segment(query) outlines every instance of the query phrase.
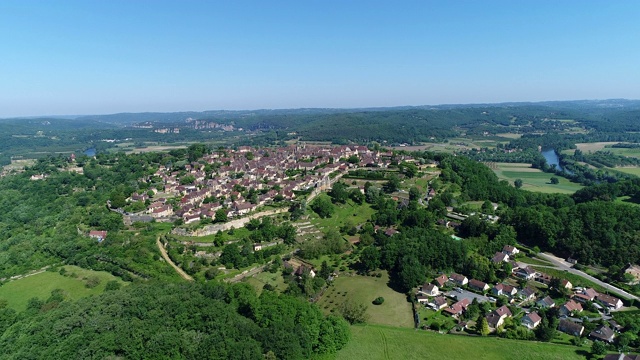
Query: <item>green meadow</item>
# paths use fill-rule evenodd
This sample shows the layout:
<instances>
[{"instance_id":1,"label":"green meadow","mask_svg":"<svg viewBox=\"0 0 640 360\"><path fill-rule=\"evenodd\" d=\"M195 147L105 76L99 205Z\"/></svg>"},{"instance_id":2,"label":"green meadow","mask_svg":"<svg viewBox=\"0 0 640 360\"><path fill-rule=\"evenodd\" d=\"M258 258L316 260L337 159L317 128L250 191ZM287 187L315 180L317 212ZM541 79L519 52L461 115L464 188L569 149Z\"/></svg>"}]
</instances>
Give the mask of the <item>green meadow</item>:
<instances>
[{"instance_id":1,"label":"green meadow","mask_svg":"<svg viewBox=\"0 0 640 360\"><path fill-rule=\"evenodd\" d=\"M58 289L63 290L66 298L75 300L79 298L102 293L105 289L106 283L113 280L119 281L122 285L127 284L120 279L106 272L100 271L94 271L68 265L64 267L66 271L65 275L62 275L57 272L51 272L47 271L9 282L0 287L0 299L7 300L7 306L18 311L26 309L28 300L35 297L44 300L50 297L52 291ZM99 280L97 286L91 288L86 286L90 278L95 278Z\"/></svg>"},{"instance_id":2,"label":"green meadow","mask_svg":"<svg viewBox=\"0 0 640 360\"><path fill-rule=\"evenodd\" d=\"M326 360L358 360L362 359L375 360L401 359L406 360L463 360L474 359L479 360L508 359L531 360L584 360L590 349L586 348L530 341L511 340L494 337L480 337L440 334L435 332L377 325L351 326L352 338L345 348L334 354L321 357Z\"/></svg>"},{"instance_id":3,"label":"green meadow","mask_svg":"<svg viewBox=\"0 0 640 360\"><path fill-rule=\"evenodd\" d=\"M372 324L377 324L397 326L412 328L414 325L411 304L407 300L405 295L394 290L388 286L389 278L387 272L381 272L381 277L355 275L340 275L326 291L317 303L320 308L326 313L334 312L347 298L354 302L364 304L368 306L366 313L368 317L368 322ZM384 303L380 305L373 305L372 301L380 296L384 298Z\"/></svg>"},{"instance_id":4,"label":"green meadow","mask_svg":"<svg viewBox=\"0 0 640 360\"><path fill-rule=\"evenodd\" d=\"M517 178L523 181L523 189L531 191L549 193L573 193L583 187L581 185L571 182L565 178L552 174L544 172L538 169L531 168L531 164L513 163L495 163L494 171L500 180L505 180L512 184ZM550 179L554 176L559 179L559 184L551 184Z\"/></svg>"}]
</instances>

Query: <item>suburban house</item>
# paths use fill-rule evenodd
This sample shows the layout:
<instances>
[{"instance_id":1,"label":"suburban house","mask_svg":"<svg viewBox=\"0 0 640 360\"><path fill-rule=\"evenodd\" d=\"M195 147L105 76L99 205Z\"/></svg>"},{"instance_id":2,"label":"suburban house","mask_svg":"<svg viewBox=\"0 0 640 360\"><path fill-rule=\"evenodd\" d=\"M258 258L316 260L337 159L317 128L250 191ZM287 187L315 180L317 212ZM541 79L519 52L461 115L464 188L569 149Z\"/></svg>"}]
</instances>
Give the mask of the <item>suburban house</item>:
<instances>
[{"instance_id":1,"label":"suburban house","mask_svg":"<svg viewBox=\"0 0 640 360\"><path fill-rule=\"evenodd\" d=\"M505 245L502 250L502 252L512 257L520 252L516 247L509 245Z\"/></svg>"},{"instance_id":2,"label":"suburban house","mask_svg":"<svg viewBox=\"0 0 640 360\"><path fill-rule=\"evenodd\" d=\"M518 277L525 280L531 280L535 277L536 273L536 271L530 267L528 265L527 267L516 270L515 273L516 277Z\"/></svg>"},{"instance_id":3,"label":"suburban house","mask_svg":"<svg viewBox=\"0 0 640 360\"><path fill-rule=\"evenodd\" d=\"M524 289L520 290L518 295L522 300L527 301L534 300L536 296L536 292L533 288L529 287L525 287Z\"/></svg>"},{"instance_id":4,"label":"suburban house","mask_svg":"<svg viewBox=\"0 0 640 360\"><path fill-rule=\"evenodd\" d=\"M596 297L599 294L592 288L587 288L589 289L585 289L580 292L575 293L573 298L577 301L584 303L588 301L594 301Z\"/></svg>"},{"instance_id":5,"label":"suburban house","mask_svg":"<svg viewBox=\"0 0 640 360\"><path fill-rule=\"evenodd\" d=\"M536 305L541 308L551 308L555 307L555 301L551 298L549 296L545 296L547 297L541 299L537 301Z\"/></svg>"},{"instance_id":6,"label":"suburban house","mask_svg":"<svg viewBox=\"0 0 640 360\"><path fill-rule=\"evenodd\" d=\"M468 284L468 279L466 276L454 273L452 273L449 278L450 281L455 284L461 286Z\"/></svg>"},{"instance_id":7,"label":"suburban house","mask_svg":"<svg viewBox=\"0 0 640 360\"><path fill-rule=\"evenodd\" d=\"M420 287L419 292L425 295L430 296L434 296L438 295L439 291L439 290L438 286L429 283L425 283Z\"/></svg>"},{"instance_id":8,"label":"suburban house","mask_svg":"<svg viewBox=\"0 0 640 360\"><path fill-rule=\"evenodd\" d=\"M430 299L432 300L427 303L427 307L431 308L436 311L440 310L448 306L447 299L443 296L437 296L432 298Z\"/></svg>"},{"instance_id":9,"label":"suburban house","mask_svg":"<svg viewBox=\"0 0 640 360\"><path fill-rule=\"evenodd\" d=\"M509 261L509 255L502 252L496 252L496 253L491 260L493 263L498 264L500 263Z\"/></svg>"},{"instance_id":10,"label":"suburban house","mask_svg":"<svg viewBox=\"0 0 640 360\"><path fill-rule=\"evenodd\" d=\"M483 292L489 290L490 288L488 284L478 280L474 279L470 280L469 279L468 286L469 288L477 291Z\"/></svg>"},{"instance_id":11,"label":"suburban house","mask_svg":"<svg viewBox=\"0 0 640 360\"><path fill-rule=\"evenodd\" d=\"M501 284L496 284L492 289L491 291L493 295L498 296L507 296L511 297L515 295L517 292L517 288L514 287L510 285L499 283Z\"/></svg>"},{"instance_id":12,"label":"suburban house","mask_svg":"<svg viewBox=\"0 0 640 360\"><path fill-rule=\"evenodd\" d=\"M535 329L540 323L542 319L539 314L536 313L538 312L532 312L528 314L527 314L522 318L521 323L524 326L530 329Z\"/></svg>"},{"instance_id":13,"label":"suburban house","mask_svg":"<svg viewBox=\"0 0 640 360\"><path fill-rule=\"evenodd\" d=\"M470 304L469 298L465 298L444 309L444 313L445 312L454 317L457 317L464 313L464 312Z\"/></svg>"},{"instance_id":14,"label":"suburban house","mask_svg":"<svg viewBox=\"0 0 640 360\"><path fill-rule=\"evenodd\" d=\"M605 325L601 325L597 327L589 334L590 339L604 341L610 343L614 342L615 335L614 331L612 329Z\"/></svg>"},{"instance_id":15,"label":"suburban house","mask_svg":"<svg viewBox=\"0 0 640 360\"><path fill-rule=\"evenodd\" d=\"M640 354L627 354L622 353L618 354L611 354L607 355L602 359L605 360L640 360Z\"/></svg>"},{"instance_id":16,"label":"suburban house","mask_svg":"<svg viewBox=\"0 0 640 360\"><path fill-rule=\"evenodd\" d=\"M559 312L562 315L569 316L574 313L579 313L583 311L582 305L574 300L570 300L560 307Z\"/></svg>"},{"instance_id":17,"label":"suburban house","mask_svg":"<svg viewBox=\"0 0 640 360\"><path fill-rule=\"evenodd\" d=\"M611 309L620 309L623 305L622 301L619 299L615 297L609 295L603 294L598 294L596 298L598 302L599 302L608 307Z\"/></svg>"},{"instance_id":18,"label":"suburban house","mask_svg":"<svg viewBox=\"0 0 640 360\"><path fill-rule=\"evenodd\" d=\"M560 283L562 287L570 290L574 287L573 286L571 282L565 279L562 279Z\"/></svg>"},{"instance_id":19,"label":"suburban house","mask_svg":"<svg viewBox=\"0 0 640 360\"><path fill-rule=\"evenodd\" d=\"M89 232L89 237L95 239L100 243L106 239L107 235L107 231L97 231L93 230Z\"/></svg>"},{"instance_id":20,"label":"suburban house","mask_svg":"<svg viewBox=\"0 0 640 360\"><path fill-rule=\"evenodd\" d=\"M486 317L487 321L490 327L495 329L504 323L504 319L512 316L512 314L508 307L503 305L502 307L498 308L490 313Z\"/></svg>"},{"instance_id":21,"label":"suburban house","mask_svg":"<svg viewBox=\"0 0 640 360\"><path fill-rule=\"evenodd\" d=\"M434 279L435 285L440 286L438 287L443 287L449 279L445 274L443 274Z\"/></svg>"},{"instance_id":22,"label":"suburban house","mask_svg":"<svg viewBox=\"0 0 640 360\"><path fill-rule=\"evenodd\" d=\"M565 319L561 319L558 326L558 330L573 336L581 336L584 330L584 326L581 325L570 320Z\"/></svg>"},{"instance_id":23,"label":"suburban house","mask_svg":"<svg viewBox=\"0 0 640 360\"><path fill-rule=\"evenodd\" d=\"M423 304L427 304L429 302L430 298L430 297L421 294L417 294L419 295L416 295L416 300L417 298L418 303Z\"/></svg>"}]
</instances>

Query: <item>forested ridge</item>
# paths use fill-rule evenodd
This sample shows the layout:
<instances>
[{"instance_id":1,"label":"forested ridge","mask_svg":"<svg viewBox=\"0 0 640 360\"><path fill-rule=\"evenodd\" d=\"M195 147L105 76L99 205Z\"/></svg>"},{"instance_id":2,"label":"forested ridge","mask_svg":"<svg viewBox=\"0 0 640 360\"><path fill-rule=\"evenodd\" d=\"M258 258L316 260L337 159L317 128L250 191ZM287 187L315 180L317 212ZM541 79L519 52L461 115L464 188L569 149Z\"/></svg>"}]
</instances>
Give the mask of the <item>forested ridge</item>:
<instances>
[{"instance_id":1,"label":"forested ridge","mask_svg":"<svg viewBox=\"0 0 640 360\"><path fill-rule=\"evenodd\" d=\"M247 284L225 285L213 282L205 284L179 284L154 282L149 284L138 284L74 302L64 301L54 295L45 302L33 300L25 312L18 314L9 309L0 309L0 357L6 359L89 359L114 357L132 359L180 358L185 359L308 359L317 354L335 352L348 342L350 334L347 321L334 316L325 317L316 306L300 299L266 290L260 296Z\"/></svg>"}]
</instances>

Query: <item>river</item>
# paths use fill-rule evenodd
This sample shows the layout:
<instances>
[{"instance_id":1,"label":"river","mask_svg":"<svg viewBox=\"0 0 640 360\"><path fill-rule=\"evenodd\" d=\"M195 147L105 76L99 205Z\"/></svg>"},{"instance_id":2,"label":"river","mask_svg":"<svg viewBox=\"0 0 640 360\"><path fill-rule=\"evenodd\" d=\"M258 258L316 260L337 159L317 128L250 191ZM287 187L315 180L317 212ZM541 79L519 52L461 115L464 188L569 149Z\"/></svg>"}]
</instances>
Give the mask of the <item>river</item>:
<instances>
[{"instance_id":1,"label":"river","mask_svg":"<svg viewBox=\"0 0 640 360\"><path fill-rule=\"evenodd\" d=\"M559 157L555 149L542 149L541 153L545 159L548 165L551 166L555 165L556 169L562 171L563 171L569 174L572 174L569 170L563 169L559 163Z\"/></svg>"}]
</instances>

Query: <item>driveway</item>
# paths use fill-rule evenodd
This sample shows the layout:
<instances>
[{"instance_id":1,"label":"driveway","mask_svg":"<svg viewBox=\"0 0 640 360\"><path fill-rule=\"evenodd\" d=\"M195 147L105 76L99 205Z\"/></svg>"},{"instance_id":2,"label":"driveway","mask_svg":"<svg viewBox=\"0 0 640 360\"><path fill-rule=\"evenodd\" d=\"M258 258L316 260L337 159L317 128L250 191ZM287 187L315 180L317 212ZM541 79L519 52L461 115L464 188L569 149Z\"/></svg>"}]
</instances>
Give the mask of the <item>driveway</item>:
<instances>
[{"instance_id":1,"label":"driveway","mask_svg":"<svg viewBox=\"0 0 640 360\"><path fill-rule=\"evenodd\" d=\"M482 295L477 294L463 289L459 292L454 290L444 293L447 297L452 297L456 298L457 302L465 298L469 299L470 304L475 298L479 302L485 302L489 301L487 297Z\"/></svg>"}]
</instances>

